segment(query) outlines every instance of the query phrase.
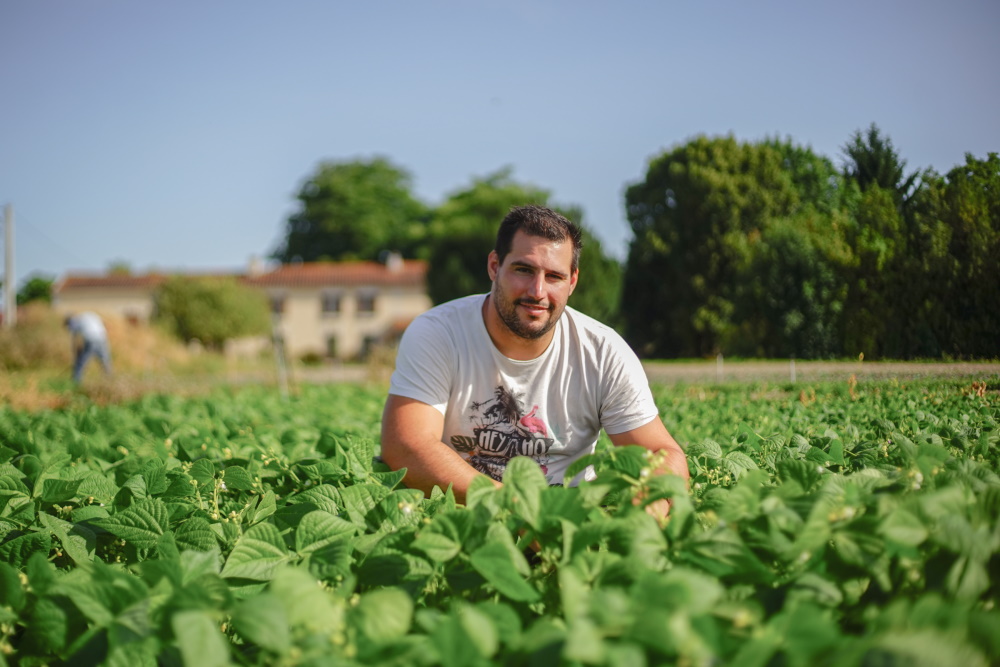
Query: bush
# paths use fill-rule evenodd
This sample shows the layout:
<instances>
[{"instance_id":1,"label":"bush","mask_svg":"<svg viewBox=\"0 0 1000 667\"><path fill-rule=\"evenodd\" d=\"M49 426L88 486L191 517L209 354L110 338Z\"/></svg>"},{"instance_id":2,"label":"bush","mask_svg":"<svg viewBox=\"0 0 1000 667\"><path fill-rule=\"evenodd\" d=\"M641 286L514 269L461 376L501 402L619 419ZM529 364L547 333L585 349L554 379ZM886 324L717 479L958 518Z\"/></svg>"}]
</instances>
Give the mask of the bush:
<instances>
[{"instance_id":1,"label":"bush","mask_svg":"<svg viewBox=\"0 0 1000 667\"><path fill-rule=\"evenodd\" d=\"M197 340L210 348L219 350L227 339L266 334L270 328L269 308L264 294L254 289L240 284L234 279L227 277L198 278L175 276L164 283L158 290L155 298L156 310L156 321L186 342Z\"/></svg>"}]
</instances>

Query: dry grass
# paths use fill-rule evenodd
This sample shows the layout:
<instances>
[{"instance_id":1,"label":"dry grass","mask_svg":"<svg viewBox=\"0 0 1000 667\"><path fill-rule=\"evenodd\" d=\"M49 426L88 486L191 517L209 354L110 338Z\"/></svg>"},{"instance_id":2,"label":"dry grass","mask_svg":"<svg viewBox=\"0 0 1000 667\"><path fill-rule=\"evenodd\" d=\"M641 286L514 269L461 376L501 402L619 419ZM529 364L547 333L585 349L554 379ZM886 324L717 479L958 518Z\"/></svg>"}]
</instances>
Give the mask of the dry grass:
<instances>
[{"instance_id":1,"label":"dry grass","mask_svg":"<svg viewBox=\"0 0 1000 667\"><path fill-rule=\"evenodd\" d=\"M95 360L87 364L80 387L72 382L72 342L62 317L45 304L32 304L19 311L18 325L12 329L0 330L0 405L20 410L39 410L65 408L88 402L103 404L132 400L149 393L193 394L206 391L220 384L244 382L247 378L265 383L269 380L268 365L260 361L235 361L207 352L194 353L170 335L158 328L109 317L105 318L112 358L113 374L106 378Z\"/></svg>"}]
</instances>

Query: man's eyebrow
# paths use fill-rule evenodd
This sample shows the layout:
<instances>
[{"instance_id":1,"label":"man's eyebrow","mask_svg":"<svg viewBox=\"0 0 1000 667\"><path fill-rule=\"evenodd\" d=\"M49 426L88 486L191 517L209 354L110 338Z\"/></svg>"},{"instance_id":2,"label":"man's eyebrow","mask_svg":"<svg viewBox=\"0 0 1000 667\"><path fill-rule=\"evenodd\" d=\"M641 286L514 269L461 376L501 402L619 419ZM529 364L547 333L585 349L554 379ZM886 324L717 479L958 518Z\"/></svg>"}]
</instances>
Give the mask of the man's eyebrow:
<instances>
[{"instance_id":1,"label":"man's eyebrow","mask_svg":"<svg viewBox=\"0 0 1000 667\"><path fill-rule=\"evenodd\" d=\"M543 268L529 262L522 260L511 260L511 267L526 267L534 270ZM556 275L566 279L570 274L555 270L544 270L546 273Z\"/></svg>"}]
</instances>

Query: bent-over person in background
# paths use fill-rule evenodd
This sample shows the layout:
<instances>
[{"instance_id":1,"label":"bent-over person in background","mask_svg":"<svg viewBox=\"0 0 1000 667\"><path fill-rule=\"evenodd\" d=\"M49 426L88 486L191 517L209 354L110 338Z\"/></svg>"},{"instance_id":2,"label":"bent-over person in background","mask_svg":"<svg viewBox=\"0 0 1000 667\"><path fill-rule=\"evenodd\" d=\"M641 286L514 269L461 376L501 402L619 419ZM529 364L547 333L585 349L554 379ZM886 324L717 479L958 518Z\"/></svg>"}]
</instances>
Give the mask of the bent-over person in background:
<instances>
[{"instance_id":1,"label":"bent-over person in background","mask_svg":"<svg viewBox=\"0 0 1000 667\"><path fill-rule=\"evenodd\" d=\"M110 349L106 329L100 317L92 312L84 312L79 314L68 316L65 320L65 325L71 334L74 358L73 373L73 381L78 384L81 382L83 370L89 359L96 356L101 364L106 375L111 375Z\"/></svg>"}]
</instances>

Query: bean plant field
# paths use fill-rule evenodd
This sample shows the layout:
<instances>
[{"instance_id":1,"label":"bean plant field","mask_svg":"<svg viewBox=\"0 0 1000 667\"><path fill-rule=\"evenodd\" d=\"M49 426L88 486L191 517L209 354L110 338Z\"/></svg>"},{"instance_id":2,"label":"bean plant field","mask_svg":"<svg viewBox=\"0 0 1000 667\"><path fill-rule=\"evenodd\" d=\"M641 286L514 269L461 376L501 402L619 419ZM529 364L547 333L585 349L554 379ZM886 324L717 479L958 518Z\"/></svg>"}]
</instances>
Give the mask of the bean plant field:
<instances>
[{"instance_id":1,"label":"bean plant field","mask_svg":"<svg viewBox=\"0 0 1000 667\"><path fill-rule=\"evenodd\" d=\"M664 422L686 450L692 481L648 475L651 463L642 449L601 446L591 459L599 478L578 488L549 487L531 459L514 459L500 490L487 483L474 486L464 507L446 491L425 499L379 462L378 432L384 389L349 385L306 386L290 398L266 388L219 390L203 397L149 396L127 404L43 412L0 411L0 665L446 665L1000 665L1000 452L1000 382L989 376L978 382L949 380L655 387ZM640 503L672 497L671 518L662 526L643 511Z\"/></svg>"}]
</instances>

